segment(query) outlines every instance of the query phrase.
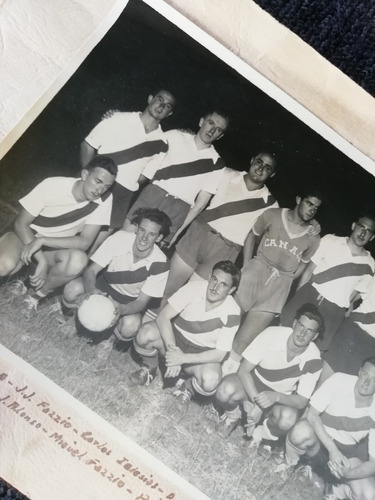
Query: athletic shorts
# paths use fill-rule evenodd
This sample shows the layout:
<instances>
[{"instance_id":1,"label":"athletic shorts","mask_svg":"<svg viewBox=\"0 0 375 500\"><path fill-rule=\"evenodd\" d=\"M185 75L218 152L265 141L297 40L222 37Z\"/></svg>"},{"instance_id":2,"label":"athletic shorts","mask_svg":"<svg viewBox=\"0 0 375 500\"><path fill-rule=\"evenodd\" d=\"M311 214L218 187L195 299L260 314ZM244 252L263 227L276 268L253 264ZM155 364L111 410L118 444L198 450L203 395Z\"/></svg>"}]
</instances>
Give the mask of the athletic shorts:
<instances>
[{"instance_id":1,"label":"athletic shorts","mask_svg":"<svg viewBox=\"0 0 375 500\"><path fill-rule=\"evenodd\" d=\"M197 353L204 352L211 349L212 348L197 345L193 343L185 337L175 328L173 330L177 347L178 347L185 353Z\"/></svg>"},{"instance_id":2,"label":"athletic shorts","mask_svg":"<svg viewBox=\"0 0 375 500\"><path fill-rule=\"evenodd\" d=\"M296 293L287 304L282 312L281 319L281 325L291 327L295 318L296 312L303 304L310 303L317 306L324 319L324 332L314 341L321 351L325 351L328 349L334 335L345 317L346 309L339 306L329 301L319 294L319 293L309 282L302 287Z\"/></svg>"},{"instance_id":3,"label":"athletic shorts","mask_svg":"<svg viewBox=\"0 0 375 500\"><path fill-rule=\"evenodd\" d=\"M112 192L113 198L111 214L110 223L110 227L116 229L122 228L124 224L129 208L134 200L136 192L131 191L117 182L115 181L112 187Z\"/></svg>"},{"instance_id":4,"label":"athletic shorts","mask_svg":"<svg viewBox=\"0 0 375 500\"><path fill-rule=\"evenodd\" d=\"M171 195L166 191L158 186L153 184L148 184L142 191L130 210L127 217L131 221L132 218L135 211L140 208L156 208L166 213L170 217L172 224L169 236L163 240L170 241L175 232L179 229L185 220L188 213L191 208L189 204Z\"/></svg>"},{"instance_id":5,"label":"athletic shorts","mask_svg":"<svg viewBox=\"0 0 375 500\"><path fill-rule=\"evenodd\" d=\"M240 284L237 293L237 297L243 310L247 312L250 310L262 311L276 314L280 313L287 299L290 289L293 280L291 276L284 274L268 264L264 262L257 257L249 261L247 265L242 270L242 275Z\"/></svg>"},{"instance_id":6,"label":"athletic shorts","mask_svg":"<svg viewBox=\"0 0 375 500\"><path fill-rule=\"evenodd\" d=\"M208 224L198 220L194 220L186 233L176 246L176 251L183 261L188 265L203 279L208 280L211 274L213 266L219 261L228 260L234 263L236 260L241 250L241 246L228 240L223 237Z\"/></svg>"},{"instance_id":7,"label":"athletic shorts","mask_svg":"<svg viewBox=\"0 0 375 500\"><path fill-rule=\"evenodd\" d=\"M354 375L357 375L365 359L371 356L375 351L375 339L361 328L349 318L346 318L336 333L328 349L324 354L324 358L330 366L336 372L342 372Z\"/></svg>"}]
</instances>

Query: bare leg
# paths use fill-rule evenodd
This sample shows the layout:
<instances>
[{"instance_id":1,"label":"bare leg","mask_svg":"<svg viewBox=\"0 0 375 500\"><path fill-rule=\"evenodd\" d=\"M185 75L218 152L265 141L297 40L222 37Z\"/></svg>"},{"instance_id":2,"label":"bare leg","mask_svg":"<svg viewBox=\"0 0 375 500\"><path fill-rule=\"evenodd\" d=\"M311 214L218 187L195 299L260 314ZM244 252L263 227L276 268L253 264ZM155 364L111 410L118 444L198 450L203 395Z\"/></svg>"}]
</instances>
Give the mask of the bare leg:
<instances>
[{"instance_id":1,"label":"bare leg","mask_svg":"<svg viewBox=\"0 0 375 500\"><path fill-rule=\"evenodd\" d=\"M184 367L185 373L195 378L196 383L192 384L194 389L199 393L206 396L212 395L215 391L221 379L221 365L218 363L206 363L208 364L192 365Z\"/></svg>"},{"instance_id":2,"label":"bare leg","mask_svg":"<svg viewBox=\"0 0 375 500\"><path fill-rule=\"evenodd\" d=\"M14 232L9 232L0 237L0 276L8 276L14 274L19 270L20 270L23 264L20 259L22 250L24 245L18 237Z\"/></svg>"},{"instance_id":3,"label":"bare leg","mask_svg":"<svg viewBox=\"0 0 375 500\"><path fill-rule=\"evenodd\" d=\"M43 294L47 295L59 287L64 285L80 275L86 266L88 261L86 253L81 250L72 249L70 250L65 250L49 251L45 252L49 265L49 269L47 277L41 291Z\"/></svg>"},{"instance_id":4,"label":"bare leg","mask_svg":"<svg viewBox=\"0 0 375 500\"><path fill-rule=\"evenodd\" d=\"M263 330L269 326L274 318L274 314L271 312L250 310L247 314L243 323L237 333L234 340L232 349L236 354L241 355L245 349Z\"/></svg>"},{"instance_id":5,"label":"bare leg","mask_svg":"<svg viewBox=\"0 0 375 500\"><path fill-rule=\"evenodd\" d=\"M194 269L184 262L182 258L175 251L170 263L170 270L161 306L161 309L166 304L169 297L170 297L185 284L192 275L194 273Z\"/></svg>"}]
</instances>

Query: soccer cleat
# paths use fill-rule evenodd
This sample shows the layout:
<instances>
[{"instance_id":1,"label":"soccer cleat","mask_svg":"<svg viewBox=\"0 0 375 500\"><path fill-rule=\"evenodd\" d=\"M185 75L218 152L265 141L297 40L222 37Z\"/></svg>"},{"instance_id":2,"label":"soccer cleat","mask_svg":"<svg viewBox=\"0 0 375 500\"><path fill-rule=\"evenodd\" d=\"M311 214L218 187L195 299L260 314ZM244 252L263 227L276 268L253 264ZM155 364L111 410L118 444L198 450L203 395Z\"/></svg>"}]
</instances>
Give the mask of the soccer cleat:
<instances>
[{"instance_id":1,"label":"soccer cleat","mask_svg":"<svg viewBox=\"0 0 375 500\"><path fill-rule=\"evenodd\" d=\"M204 406L203 410L205 415L208 420L217 424L219 423L222 416L219 413L212 402L209 404Z\"/></svg>"},{"instance_id":2,"label":"soccer cleat","mask_svg":"<svg viewBox=\"0 0 375 500\"><path fill-rule=\"evenodd\" d=\"M183 384L180 387L173 392L173 396L177 401L183 405L188 405L191 399L192 395L191 391L189 389L185 388Z\"/></svg>"},{"instance_id":3,"label":"soccer cleat","mask_svg":"<svg viewBox=\"0 0 375 500\"><path fill-rule=\"evenodd\" d=\"M27 295L24 299L21 306L20 312L23 317L27 320L31 319L33 315L37 313L37 309L39 304L39 300L34 296L31 295Z\"/></svg>"},{"instance_id":4,"label":"soccer cleat","mask_svg":"<svg viewBox=\"0 0 375 500\"><path fill-rule=\"evenodd\" d=\"M216 431L219 436L224 439L225 439L229 438L233 431L236 429L240 422L240 419L230 419L226 413L224 413L221 418L220 421L217 426Z\"/></svg>"},{"instance_id":5,"label":"soccer cleat","mask_svg":"<svg viewBox=\"0 0 375 500\"><path fill-rule=\"evenodd\" d=\"M144 385L147 386L153 381L156 375L156 371L152 370L151 370L146 366L141 366L139 369L129 375L129 380L131 384L131 385L138 386Z\"/></svg>"},{"instance_id":6,"label":"soccer cleat","mask_svg":"<svg viewBox=\"0 0 375 500\"><path fill-rule=\"evenodd\" d=\"M309 465L302 465L297 467L296 467L294 472L303 477L309 480L311 480L313 476L312 467Z\"/></svg>"},{"instance_id":7,"label":"soccer cleat","mask_svg":"<svg viewBox=\"0 0 375 500\"><path fill-rule=\"evenodd\" d=\"M9 284L7 288L9 294L13 297L19 297L23 295L27 292L27 288L22 280L18 279L17 279L9 283Z\"/></svg>"}]
</instances>

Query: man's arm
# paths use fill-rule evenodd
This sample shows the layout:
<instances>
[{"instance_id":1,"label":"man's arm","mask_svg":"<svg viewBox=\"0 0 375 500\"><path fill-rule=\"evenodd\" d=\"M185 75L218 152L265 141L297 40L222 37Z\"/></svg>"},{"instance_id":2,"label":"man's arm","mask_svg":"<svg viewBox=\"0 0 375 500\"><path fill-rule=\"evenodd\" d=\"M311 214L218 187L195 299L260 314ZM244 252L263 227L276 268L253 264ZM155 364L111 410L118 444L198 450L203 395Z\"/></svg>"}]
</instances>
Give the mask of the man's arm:
<instances>
[{"instance_id":1,"label":"man's arm","mask_svg":"<svg viewBox=\"0 0 375 500\"><path fill-rule=\"evenodd\" d=\"M255 398L258 396L258 392L255 386L254 380L252 375L252 371L253 371L256 365L250 362L246 359L243 359L238 370L238 376L248 397L250 401L255 402Z\"/></svg>"},{"instance_id":2,"label":"man's arm","mask_svg":"<svg viewBox=\"0 0 375 500\"><path fill-rule=\"evenodd\" d=\"M82 232L77 235L68 237L46 237L44 236L38 237L25 246L21 258L24 263L29 263L33 255L34 255L44 246L55 249L71 249L73 248L85 251L90 247L99 233L101 226L97 225L88 225L83 226Z\"/></svg>"},{"instance_id":3,"label":"man's arm","mask_svg":"<svg viewBox=\"0 0 375 500\"><path fill-rule=\"evenodd\" d=\"M316 268L316 264L315 264L311 261L310 261L305 268L302 274L297 287L297 290L310 281L312 275L315 268Z\"/></svg>"},{"instance_id":4,"label":"man's arm","mask_svg":"<svg viewBox=\"0 0 375 500\"><path fill-rule=\"evenodd\" d=\"M80 150L80 158L81 166L82 168L86 167L88 163L92 160L97 153L97 150L90 145L86 140L81 141Z\"/></svg>"},{"instance_id":5,"label":"man's arm","mask_svg":"<svg viewBox=\"0 0 375 500\"><path fill-rule=\"evenodd\" d=\"M189 226L194 219L199 215L209 202L213 195L205 191L200 191L198 194L194 204L190 209L183 223L171 240L169 247L174 244L178 237L183 232L185 228Z\"/></svg>"},{"instance_id":6,"label":"man's arm","mask_svg":"<svg viewBox=\"0 0 375 500\"><path fill-rule=\"evenodd\" d=\"M147 306L151 298L149 295L147 295L141 291L138 297L133 301L127 304L122 304L116 303L116 307L121 317L122 316L141 313Z\"/></svg>"},{"instance_id":7,"label":"man's arm","mask_svg":"<svg viewBox=\"0 0 375 500\"><path fill-rule=\"evenodd\" d=\"M294 281L295 280L299 278L302 274L308 265L309 264L301 261L300 261L297 269L293 276Z\"/></svg>"},{"instance_id":8,"label":"man's arm","mask_svg":"<svg viewBox=\"0 0 375 500\"><path fill-rule=\"evenodd\" d=\"M355 466L342 467L340 476L344 478L349 480L360 479L364 479L375 475L375 460L370 458L369 460L360 464Z\"/></svg>"},{"instance_id":9,"label":"man's arm","mask_svg":"<svg viewBox=\"0 0 375 500\"><path fill-rule=\"evenodd\" d=\"M263 409L269 408L274 404L280 404L298 409L302 409L305 408L309 399L297 394L286 395L282 393L274 391L263 391L255 397L256 403Z\"/></svg>"},{"instance_id":10,"label":"man's arm","mask_svg":"<svg viewBox=\"0 0 375 500\"><path fill-rule=\"evenodd\" d=\"M171 346L176 346L175 336L174 335L172 325L172 319L178 315L178 313L168 302L161 311L156 319L156 323L158 327L166 350Z\"/></svg>"},{"instance_id":11,"label":"man's arm","mask_svg":"<svg viewBox=\"0 0 375 500\"><path fill-rule=\"evenodd\" d=\"M87 268L84 271L82 276L84 289L85 291L85 295L87 296L93 293L97 290L96 287L96 280L98 273L104 268L95 262L91 262Z\"/></svg>"},{"instance_id":12,"label":"man's arm","mask_svg":"<svg viewBox=\"0 0 375 500\"><path fill-rule=\"evenodd\" d=\"M320 417L320 413L313 407L309 405L306 417L317 437L322 444L327 450L329 454L329 461L335 466L340 466L349 467L349 462L347 458L342 454L326 431L324 427Z\"/></svg>"},{"instance_id":13,"label":"man's arm","mask_svg":"<svg viewBox=\"0 0 375 500\"><path fill-rule=\"evenodd\" d=\"M176 348L178 349L173 349L166 352L166 363L167 367L186 364L197 364L216 363L220 363L224 358L227 353L218 349L209 349L205 351L198 353L185 353L181 351L183 350Z\"/></svg>"},{"instance_id":14,"label":"man's arm","mask_svg":"<svg viewBox=\"0 0 375 500\"><path fill-rule=\"evenodd\" d=\"M243 263L244 265L249 262L252 258L254 253L255 245L259 238L253 231L251 229L245 240L243 250Z\"/></svg>"}]
</instances>

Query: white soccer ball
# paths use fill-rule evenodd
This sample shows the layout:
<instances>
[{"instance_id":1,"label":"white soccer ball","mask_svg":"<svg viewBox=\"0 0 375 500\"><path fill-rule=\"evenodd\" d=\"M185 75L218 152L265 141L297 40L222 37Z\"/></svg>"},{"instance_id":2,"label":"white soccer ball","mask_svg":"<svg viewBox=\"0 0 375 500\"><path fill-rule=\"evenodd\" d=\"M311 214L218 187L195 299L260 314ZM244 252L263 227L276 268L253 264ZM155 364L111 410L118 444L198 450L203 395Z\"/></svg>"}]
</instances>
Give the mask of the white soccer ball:
<instances>
[{"instance_id":1,"label":"white soccer ball","mask_svg":"<svg viewBox=\"0 0 375 500\"><path fill-rule=\"evenodd\" d=\"M110 327L116 315L116 311L115 306L109 298L103 295L97 294L93 294L83 301L77 312L78 318L81 324L88 330L95 332L101 332Z\"/></svg>"}]
</instances>

